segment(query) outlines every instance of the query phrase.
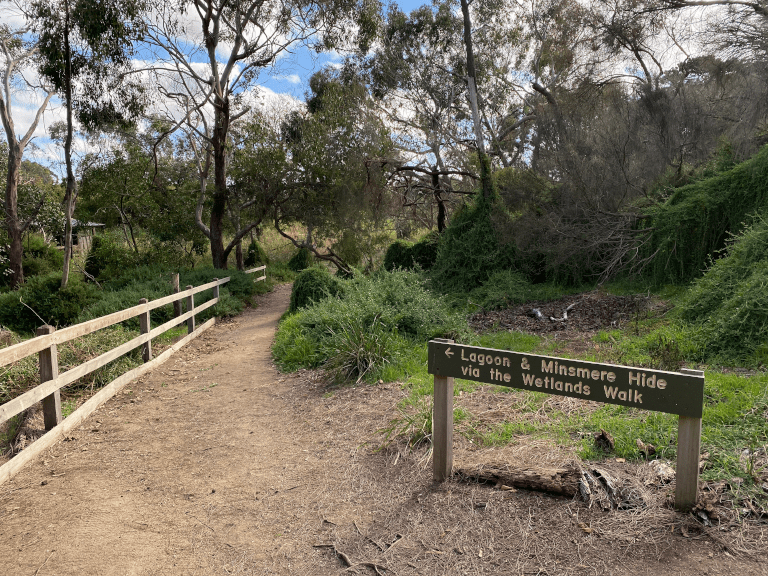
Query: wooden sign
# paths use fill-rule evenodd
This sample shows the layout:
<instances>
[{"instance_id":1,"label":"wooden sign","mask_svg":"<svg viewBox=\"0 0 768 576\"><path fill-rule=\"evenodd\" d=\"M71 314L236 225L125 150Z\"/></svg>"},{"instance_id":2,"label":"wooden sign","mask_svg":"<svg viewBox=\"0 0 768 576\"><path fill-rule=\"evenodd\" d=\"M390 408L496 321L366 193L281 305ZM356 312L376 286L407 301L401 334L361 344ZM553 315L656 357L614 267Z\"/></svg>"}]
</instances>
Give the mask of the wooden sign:
<instances>
[{"instance_id":1,"label":"wooden sign","mask_svg":"<svg viewBox=\"0 0 768 576\"><path fill-rule=\"evenodd\" d=\"M703 410L704 380L703 372L688 370L682 373L591 362L455 344L449 340L432 340L428 346L428 373L435 375L435 396L433 421L434 453L433 466L436 480L442 480L449 476L452 463L452 401L453 379L458 378L520 389L626 406L679 415L677 490L676 503L688 508L696 499L701 420Z\"/></svg>"},{"instance_id":2,"label":"wooden sign","mask_svg":"<svg viewBox=\"0 0 768 576\"><path fill-rule=\"evenodd\" d=\"M590 362L454 344L430 340L428 350L428 372L434 375L459 378L527 390L627 406L692 417L702 417L704 378L680 373Z\"/></svg>"}]
</instances>

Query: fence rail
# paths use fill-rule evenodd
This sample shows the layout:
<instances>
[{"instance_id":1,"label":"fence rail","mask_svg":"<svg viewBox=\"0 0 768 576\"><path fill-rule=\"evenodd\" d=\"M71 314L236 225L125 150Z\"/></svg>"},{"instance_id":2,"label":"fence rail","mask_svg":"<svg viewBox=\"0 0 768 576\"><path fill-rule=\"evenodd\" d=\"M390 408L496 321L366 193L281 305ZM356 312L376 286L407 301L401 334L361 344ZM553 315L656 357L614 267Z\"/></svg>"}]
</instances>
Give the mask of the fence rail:
<instances>
[{"instance_id":1,"label":"fence rail","mask_svg":"<svg viewBox=\"0 0 768 576\"><path fill-rule=\"evenodd\" d=\"M8 480L25 465L80 423L126 384L167 360L175 352L215 323L214 317L195 329L195 316L219 302L220 287L230 281L229 276L196 287L187 286L185 290L151 301L144 299L136 306L59 330L47 325L39 328L34 338L0 350L0 368L34 354L39 354L41 384L0 406L0 424L42 401L45 427L48 432L21 453L0 467L0 484ZM141 334L134 338L62 374L58 372L58 345L135 317L139 317ZM61 417L60 389L140 346L143 346L142 365L125 373L104 387L65 419ZM188 335L154 359L152 352L152 338L186 321L188 330ZM154 328L150 324L150 312L165 305L182 301L186 302L187 311ZM213 298L198 307L194 306L194 294L213 289ZM247 274L266 270L266 265L246 271ZM263 273L255 282L265 280L267 275ZM174 276L174 285L178 287L178 275Z\"/></svg>"}]
</instances>

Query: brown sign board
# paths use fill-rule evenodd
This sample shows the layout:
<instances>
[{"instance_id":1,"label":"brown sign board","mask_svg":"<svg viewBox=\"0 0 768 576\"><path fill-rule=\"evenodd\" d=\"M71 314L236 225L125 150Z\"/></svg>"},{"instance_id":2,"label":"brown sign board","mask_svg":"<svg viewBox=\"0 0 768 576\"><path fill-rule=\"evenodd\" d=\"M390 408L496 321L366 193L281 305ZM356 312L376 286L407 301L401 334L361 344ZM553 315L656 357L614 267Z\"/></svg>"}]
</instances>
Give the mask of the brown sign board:
<instances>
[{"instance_id":1,"label":"brown sign board","mask_svg":"<svg viewBox=\"0 0 768 576\"><path fill-rule=\"evenodd\" d=\"M459 378L520 389L626 406L701 419L703 408L704 377L665 371L598 363L463 345L433 340L428 345L428 372L437 376Z\"/></svg>"}]
</instances>

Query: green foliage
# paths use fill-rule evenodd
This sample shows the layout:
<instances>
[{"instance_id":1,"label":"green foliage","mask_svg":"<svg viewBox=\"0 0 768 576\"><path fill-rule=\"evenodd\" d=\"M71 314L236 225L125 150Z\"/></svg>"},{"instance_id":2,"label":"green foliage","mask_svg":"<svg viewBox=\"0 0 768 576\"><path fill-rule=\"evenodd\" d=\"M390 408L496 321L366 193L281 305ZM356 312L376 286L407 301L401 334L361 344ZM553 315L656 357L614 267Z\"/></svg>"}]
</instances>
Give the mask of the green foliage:
<instances>
[{"instance_id":1,"label":"green foliage","mask_svg":"<svg viewBox=\"0 0 768 576\"><path fill-rule=\"evenodd\" d=\"M253 266L269 264L269 260L261 244L254 239L248 246L244 263L247 266Z\"/></svg>"},{"instance_id":2,"label":"green foliage","mask_svg":"<svg viewBox=\"0 0 768 576\"><path fill-rule=\"evenodd\" d=\"M280 366L288 370L325 364L341 373L356 374L358 379L362 369L367 378L372 378L394 358L407 340L424 342L434 337L450 337L465 341L468 337L467 323L458 313L450 311L443 301L425 289L422 277L414 272L396 271L391 273L381 272L368 277L360 276L344 282L345 289L341 298L325 299L290 316L281 323L272 352ZM371 367L369 360L376 359Z\"/></svg>"},{"instance_id":3,"label":"green foliage","mask_svg":"<svg viewBox=\"0 0 768 576\"><path fill-rule=\"evenodd\" d=\"M57 271L63 268L63 252L59 250L54 246L48 243L40 236L36 234L31 234L24 242L24 251L23 266L25 278Z\"/></svg>"},{"instance_id":4,"label":"green foliage","mask_svg":"<svg viewBox=\"0 0 768 576\"><path fill-rule=\"evenodd\" d=\"M360 235L356 234L354 230L345 229L343 232L340 239L334 243L333 248L334 252L347 264L352 267L358 267L364 258L364 251L359 240Z\"/></svg>"},{"instance_id":5,"label":"green foliage","mask_svg":"<svg viewBox=\"0 0 768 576\"><path fill-rule=\"evenodd\" d=\"M437 289L447 292L468 292L481 285L497 271L513 268L516 247L510 242L502 242L501 235L502 230L510 224L507 211L495 197L488 201L481 197L474 204L466 207L455 215L451 224L444 232L438 249L436 262L431 272L432 283Z\"/></svg>"},{"instance_id":6,"label":"green foliage","mask_svg":"<svg viewBox=\"0 0 768 576\"><path fill-rule=\"evenodd\" d=\"M171 294L171 271L160 267L143 266L132 269L121 275L103 282L99 300L84 309L76 321L80 322L122 310L136 305L142 297L151 301ZM213 316L232 316L242 311L245 302L257 292L257 286L253 281L253 276L234 270L217 270L210 267L180 272L180 286L183 290L187 285L196 286L208 283L219 278L230 277L230 281L220 288L220 302L197 317L199 322ZM170 304L150 311L152 323L160 323L170 320L173 316L173 306ZM211 289L195 294L195 305L199 306L214 297ZM125 323L135 329L138 325L138 319L133 319Z\"/></svg>"},{"instance_id":7,"label":"green foliage","mask_svg":"<svg viewBox=\"0 0 768 576\"><path fill-rule=\"evenodd\" d=\"M416 243L409 242L404 240L397 240L389 246L385 254L383 266L385 270L391 271L397 269L412 269L417 265L423 270L428 270L432 268L436 260L440 237L436 230L427 234Z\"/></svg>"},{"instance_id":8,"label":"green foliage","mask_svg":"<svg viewBox=\"0 0 768 576\"><path fill-rule=\"evenodd\" d=\"M138 263L136 254L128 248L113 234L94 235L85 263L85 272L98 279L104 277L115 277L124 274L131 269Z\"/></svg>"},{"instance_id":9,"label":"green foliage","mask_svg":"<svg viewBox=\"0 0 768 576\"><path fill-rule=\"evenodd\" d=\"M469 293L469 301L485 309L500 309L533 300L551 300L562 296L563 288L550 284L532 284L522 273L512 270L501 270L491 274L487 281L481 286L476 288Z\"/></svg>"},{"instance_id":10,"label":"green foliage","mask_svg":"<svg viewBox=\"0 0 768 576\"><path fill-rule=\"evenodd\" d=\"M245 306L242 300L231 295L229 291L221 287L219 302L213 306L209 314L207 310L202 313L199 317L201 321L214 316L223 318L224 317L233 317L239 315L244 310Z\"/></svg>"},{"instance_id":11,"label":"green foliage","mask_svg":"<svg viewBox=\"0 0 768 576\"><path fill-rule=\"evenodd\" d=\"M256 286L254 282L254 274L246 274L243 272L235 270L225 270L215 269L211 267L205 267L192 270L182 271L180 274L180 283L182 287L189 285L196 286L208 283L216 279L228 277L231 279L224 286L231 295L241 299L246 299L252 296L256 293ZM208 294L208 291L201 294Z\"/></svg>"},{"instance_id":12,"label":"green foliage","mask_svg":"<svg viewBox=\"0 0 768 576\"><path fill-rule=\"evenodd\" d=\"M306 248L302 247L290 259L287 264L288 268L295 272L300 272L312 266L313 262L313 257L310 251Z\"/></svg>"},{"instance_id":13,"label":"green foliage","mask_svg":"<svg viewBox=\"0 0 768 576\"><path fill-rule=\"evenodd\" d=\"M700 276L707 266L709 260L725 247L730 234L736 233L741 229L749 214L768 208L768 145L754 157L721 174L676 189L666 202L652 209L650 226L654 228L652 239L648 246L649 254L655 254L649 272L653 279L659 284L667 282L677 283L689 281Z\"/></svg>"},{"instance_id":14,"label":"green foliage","mask_svg":"<svg viewBox=\"0 0 768 576\"><path fill-rule=\"evenodd\" d=\"M431 231L415 243L412 247L412 258L414 262L420 266L422 270L428 270L433 267L437 258L437 253L439 244L440 236L437 231Z\"/></svg>"},{"instance_id":15,"label":"green foliage","mask_svg":"<svg viewBox=\"0 0 768 576\"><path fill-rule=\"evenodd\" d=\"M289 282L294 281L297 275L293 270L289 268L285 262L274 262L267 268L268 278L276 282Z\"/></svg>"},{"instance_id":16,"label":"green foliage","mask_svg":"<svg viewBox=\"0 0 768 576\"><path fill-rule=\"evenodd\" d=\"M307 269L300 273L293 285L290 302L290 311L294 312L301 308L309 306L326 298L335 296L339 294L343 291L342 281L338 278L331 275L329 271L323 267L314 267Z\"/></svg>"},{"instance_id":17,"label":"green foliage","mask_svg":"<svg viewBox=\"0 0 768 576\"><path fill-rule=\"evenodd\" d=\"M413 243L403 240L397 240L389 246L385 254L383 265L385 270L392 271L396 269L413 269L413 254L412 256Z\"/></svg>"},{"instance_id":18,"label":"green foliage","mask_svg":"<svg viewBox=\"0 0 768 576\"><path fill-rule=\"evenodd\" d=\"M681 304L681 316L692 323L697 329L697 340L699 344L699 359L715 359L730 364L740 361L750 363L750 359L768 339L768 218L760 216L740 234L730 240L720 259L714 262L704 276L695 282Z\"/></svg>"},{"instance_id":19,"label":"green foliage","mask_svg":"<svg viewBox=\"0 0 768 576\"><path fill-rule=\"evenodd\" d=\"M378 318L374 317L373 321L369 324L358 318L344 323L336 330L330 330L330 337L326 345L331 351L325 367L334 377L338 381L354 381L359 383L369 371L381 369L397 351L401 341L396 332L388 331L385 326L379 326Z\"/></svg>"},{"instance_id":20,"label":"green foliage","mask_svg":"<svg viewBox=\"0 0 768 576\"><path fill-rule=\"evenodd\" d=\"M64 289L60 288L61 280L61 271L31 278L19 290L0 295L0 323L16 331L31 332L44 323L59 326L71 324L78 318L82 310L99 299L99 291L96 287L73 278Z\"/></svg>"}]
</instances>

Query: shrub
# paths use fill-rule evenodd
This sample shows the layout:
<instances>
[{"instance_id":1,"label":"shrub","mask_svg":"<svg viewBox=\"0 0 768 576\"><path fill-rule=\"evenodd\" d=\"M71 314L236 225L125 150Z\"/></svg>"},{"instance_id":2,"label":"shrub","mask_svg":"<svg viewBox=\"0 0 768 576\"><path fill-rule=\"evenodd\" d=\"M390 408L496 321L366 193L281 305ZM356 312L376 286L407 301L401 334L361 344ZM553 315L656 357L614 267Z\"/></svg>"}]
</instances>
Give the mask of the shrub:
<instances>
[{"instance_id":1,"label":"shrub","mask_svg":"<svg viewBox=\"0 0 768 576\"><path fill-rule=\"evenodd\" d=\"M508 212L497 199L486 200L481 195L474 205L467 206L456 214L450 226L444 231L438 248L436 261L431 271L433 287L445 292L468 292L481 285L497 271L512 269L515 261L515 245L511 242L502 242L501 235L503 228L510 225Z\"/></svg>"},{"instance_id":2,"label":"shrub","mask_svg":"<svg viewBox=\"0 0 768 576\"><path fill-rule=\"evenodd\" d=\"M746 360L757 350L760 344L768 341L768 242L768 218L759 215L740 235L731 238L721 258L714 262L704 276L694 283L681 305L681 316L699 327L699 340L703 359L717 357L723 361Z\"/></svg>"},{"instance_id":3,"label":"shrub","mask_svg":"<svg viewBox=\"0 0 768 576\"><path fill-rule=\"evenodd\" d=\"M652 221L648 225L654 229L651 241L648 245L649 254L656 254L650 266L650 273L656 282L687 282L702 275L710 259L726 246L729 235L739 231L749 214L768 208L768 146L766 146L756 156L726 172L676 189L666 202L651 210Z\"/></svg>"},{"instance_id":4,"label":"shrub","mask_svg":"<svg viewBox=\"0 0 768 576\"><path fill-rule=\"evenodd\" d=\"M437 231L432 231L423 237L412 246L412 260L424 270L428 270L433 267L436 260L440 236Z\"/></svg>"},{"instance_id":5,"label":"shrub","mask_svg":"<svg viewBox=\"0 0 768 576\"><path fill-rule=\"evenodd\" d=\"M329 349L328 358L325 367L334 377L338 381L354 381L358 383L370 372L380 369L389 362L391 358L396 352L400 343L396 333L387 330L375 317L369 325L358 318L343 323L336 331L332 331L326 345Z\"/></svg>"},{"instance_id":6,"label":"shrub","mask_svg":"<svg viewBox=\"0 0 768 576\"><path fill-rule=\"evenodd\" d=\"M81 282L77 277L72 276L66 288L60 288L62 273L55 272L31 278L17 291L4 294L0 300L0 323L16 331L31 332L44 323L56 326L62 326L74 323L82 311L100 298L100 291L95 286Z\"/></svg>"},{"instance_id":7,"label":"shrub","mask_svg":"<svg viewBox=\"0 0 768 576\"><path fill-rule=\"evenodd\" d=\"M383 265L385 270L390 271L397 269L412 269L414 264L412 249L413 249L413 243L403 240L397 240L389 246L385 254Z\"/></svg>"},{"instance_id":8,"label":"shrub","mask_svg":"<svg viewBox=\"0 0 768 576\"><path fill-rule=\"evenodd\" d=\"M23 266L25 278L41 274L45 274L61 270L63 266L63 252L54 245L47 243L42 236L36 234L32 234L24 241L24 251Z\"/></svg>"},{"instance_id":9,"label":"shrub","mask_svg":"<svg viewBox=\"0 0 768 576\"><path fill-rule=\"evenodd\" d=\"M247 266L267 265L270 262L261 244L254 240L248 246L244 263Z\"/></svg>"},{"instance_id":10,"label":"shrub","mask_svg":"<svg viewBox=\"0 0 768 576\"><path fill-rule=\"evenodd\" d=\"M293 285L290 302L290 311L294 312L299 309L307 307L314 303L341 293L343 289L341 281L337 278L331 275L327 268L314 267L301 272Z\"/></svg>"},{"instance_id":11,"label":"shrub","mask_svg":"<svg viewBox=\"0 0 768 576\"><path fill-rule=\"evenodd\" d=\"M194 270L182 271L180 274L180 284L182 288L188 285L196 286L208 283L216 279L230 277L230 281L224 286L231 295L244 300L248 299L256 293L256 285L254 281L255 274L245 274L244 272L236 270L225 270L210 268L197 268Z\"/></svg>"},{"instance_id":12,"label":"shrub","mask_svg":"<svg viewBox=\"0 0 768 576\"><path fill-rule=\"evenodd\" d=\"M345 282L343 299L325 299L299 311L281 323L273 349L273 354L278 363L286 370L324 365L340 376L359 378L363 370L365 378L373 378L399 351L405 340L423 342L435 337L447 337L462 340L468 339L469 331L465 319L459 314L450 310L445 301L425 289L423 277L414 272L400 270L393 272L380 272L369 277L360 276Z\"/></svg>"},{"instance_id":13,"label":"shrub","mask_svg":"<svg viewBox=\"0 0 768 576\"><path fill-rule=\"evenodd\" d=\"M313 262L313 257L310 251L306 248L302 247L291 258L288 262L288 267L295 272L300 272L312 266Z\"/></svg>"},{"instance_id":14,"label":"shrub","mask_svg":"<svg viewBox=\"0 0 768 576\"><path fill-rule=\"evenodd\" d=\"M156 267L139 267L132 270L132 275L110 280L103 284L104 289L101 299L83 311L77 321L83 321L135 306L142 297L151 301L171 294L171 274L169 270ZM220 302L213 307L215 313L205 312L197 319L202 320L214 315L231 316L233 310L242 311L244 304L256 291L257 287L253 281L253 276L234 270L218 270L211 267L180 272L180 286L182 290L188 285L197 286L208 283L218 278L230 277L230 281L220 288ZM168 305L151 311L151 318L154 323L161 323L173 318L173 304ZM212 289L195 294L195 305L199 306L212 298ZM138 319L133 319L127 323L132 327L138 326Z\"/></svg>"},{"instance_id":15,"label":"shrub","mask_svg":"<svg viewBox=\"0 0 768 576\"><path fill-rule=\"evenodd\" d=\"M138 263L134 252L124 246L110 234L94 236L84 267L86 273L97 279L101 278L118 277L130 270Z\"/></svg>"},{"instance_id":16,"label":"shrub","mask_svg":"<svg viewBox=\"0 0 768 576\"><path fill-rule=\"evenodd\" d=\"M364 251L357 233L352 230L345 230L338 241L334 243L333 250L345 263L351 267L359 266L363 259L364 255Z\"/></svg>"},{"instance_id":17,"label":"shrub","mask_svg":"<svg viewBox=\"0 0 768 576\"><path fill-rule=\"evenodd\" d=\"M546 300L558 298L564 293L562 288L552 284L532 284L523 273L512 270L501 270L492 274L488 280L481 286L471 291L468 299L474 304L478 305L484 309L499 309L533 300Z\"/></svg>"}]
</instances>

